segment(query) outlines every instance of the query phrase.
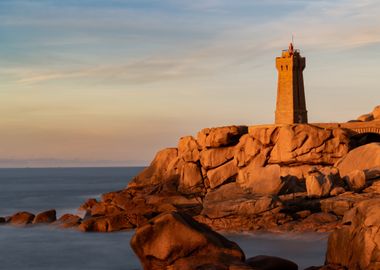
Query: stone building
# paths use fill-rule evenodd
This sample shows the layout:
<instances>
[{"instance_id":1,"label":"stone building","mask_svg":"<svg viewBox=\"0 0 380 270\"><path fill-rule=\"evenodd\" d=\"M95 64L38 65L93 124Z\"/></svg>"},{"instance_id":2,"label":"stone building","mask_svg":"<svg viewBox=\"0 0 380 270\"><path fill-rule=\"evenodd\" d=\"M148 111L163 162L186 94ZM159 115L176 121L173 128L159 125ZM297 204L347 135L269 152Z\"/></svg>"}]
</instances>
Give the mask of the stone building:
<instances>
[{"instance_id":1,"label":"stone building","mask_svg":"<svg viewBox=\"0 0 380 270\"><path fill-rule=\"evenodd\" d=\"M276 57L276 67L278 71L278 88L275 118L275 124L283 124L308 123L304 88L303 75L303 71L305 67L305 58L301 56L299 50L294 50L292 42L290 44L288 50L283 50L281 57Z\"/></svg>"}]
</instances>

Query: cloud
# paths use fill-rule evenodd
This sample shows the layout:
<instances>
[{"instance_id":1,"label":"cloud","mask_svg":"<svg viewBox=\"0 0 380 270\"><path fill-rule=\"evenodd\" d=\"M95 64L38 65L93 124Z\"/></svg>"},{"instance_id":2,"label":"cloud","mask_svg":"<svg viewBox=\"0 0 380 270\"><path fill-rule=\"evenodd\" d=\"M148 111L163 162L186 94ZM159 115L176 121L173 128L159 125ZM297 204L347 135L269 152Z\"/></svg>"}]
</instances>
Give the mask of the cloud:
<instances>
[{"instance_id":1,"label":"cloud","mask_svg":"<svg viewBox=\"0 0 380 270\"><path fill-rule=\"evenodd\" d=\"M80 17L78 11L64 17L65 10L55 11L47 17L33 17L39 26L47 27L56 24L66 27L79 27L84 29L100 27L98 33L84 37L78 37L78 43L71 39L57 38L43 41L53 46L61 44L72 45L74 50L76 45L87 42L91 50L91 44L103 39L107 46L106 38L115 39L116 33L110 36L105 29L125 28L144 37L159 45L167 46L166 52L156 48L149 49L149 56L139 53L132 59L125 59L125 63L106 58L100 54L97 61L84 62L80 67L73 65L61 57L62 65L51 66L47 65L1 69L0 73L8 75L15 79L18 84L30 85L51 81L84 79L93 80L116 81L129 84L141 84L177 80L199 76L210 76L226 68L239 69L240 65L248 64L252 67L258 67L262 64L260 57L286 46L293 32L295 36L297 45L308 51L345 50L380 43L380 19L377 15L380 11L380 3L372 0L356 1L351 0L321 1L272 0L264 3L275 10L287 4L298 5L297 9L291 11L286 10L283 17L270 17L270 11L267 20L260 21L236 14L228 19L234 22L228 27L223 27L222 19L209 18L210 24L201 29L200 24L190 25L199 15L186 14L184 19L178 19L182 14L165 14L163 10L156 11L140 9L138 10L125 8L117 9L111 6L103 10L94 9L84 10ZM227 10L231 3L225 0L209 0L207 1L189 1L183 2L165 1L166 5L175 5L185 9L210 9ZM130 33L118 40L121 46L133 47L140 43L130 42ZM195 34L194 41L184 33L210 32L214 31L213 35L200 38ZM23 22L12 19L12 23L31 24L30 18L26 17ZM161 33L172 33L164 38L158 34L150 35L154 29ZM187 42L179 42L177 33L181 33ZM60 16L54 21L51 17L54 12L59 12ZM249 5L247 1L238 1L235 5ZM265 5L259 1L253 1L254 5ZM201 17L201 21L207 22L208 17ZM108 55L115 57L116 51ZM112 46L117 47L117 43L112 42Z\"/></svg>"}]
</instances>

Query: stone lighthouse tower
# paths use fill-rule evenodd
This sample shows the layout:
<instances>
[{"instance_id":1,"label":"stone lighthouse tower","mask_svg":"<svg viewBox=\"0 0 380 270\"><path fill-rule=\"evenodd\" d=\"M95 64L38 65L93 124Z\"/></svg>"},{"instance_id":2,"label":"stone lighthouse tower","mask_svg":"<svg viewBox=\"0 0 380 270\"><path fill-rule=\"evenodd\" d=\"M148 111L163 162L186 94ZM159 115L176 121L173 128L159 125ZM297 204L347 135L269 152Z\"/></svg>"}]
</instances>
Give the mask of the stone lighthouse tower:
<instances>
[{"instance_id":1,"label":"stone lighthouse tower","mask_svg":"<svg viewBox=\"0 0 380 270\"><path fill-rule=\"evenodd\" d=\"M288 49L283 51L281 57L276 57L276 68L278 71L278 87L276 108L275 117L275 124L307 123L307 114L305 96L304 90L303 73L302 73L305 67L305 58L301 56L298 50L295 51L291 42Z\"/></svg>"}]
</instances>

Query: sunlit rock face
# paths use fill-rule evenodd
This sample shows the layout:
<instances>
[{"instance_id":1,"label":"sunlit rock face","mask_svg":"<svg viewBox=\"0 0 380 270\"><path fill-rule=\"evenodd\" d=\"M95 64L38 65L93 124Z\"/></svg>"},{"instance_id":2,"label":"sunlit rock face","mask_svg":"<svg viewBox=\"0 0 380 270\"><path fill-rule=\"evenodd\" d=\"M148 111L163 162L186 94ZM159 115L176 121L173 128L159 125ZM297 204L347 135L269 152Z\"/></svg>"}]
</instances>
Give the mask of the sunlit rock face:
<instances>
[{"instance_id":1,"label":"sunlit rock face","mask_svg":"<svg viewBox=\"0 0 380 270\"><path fill-rule=\"evenodd\" d=\"M175 212L171 212L159 216L137 229L135 234L131 241L131 245L136 254L139 258L145 270L178 269L208 269L207 266L213 266L213 269L230 269L227 267L234 266L244 265L245 257L243 252L236 243L229 241L221 235L211 230L207 227L197 222L187 215Z\"/></svg>"},{"instance_id":2,"label":"sunlit rock face","mask_svg":"<svg viewBox=\"0 0 380 270\"><path fill-rule=\"evenodd\" d=\"M353 171L358 170L368 170L376 167L380 167L380 143L371 143L359 147L354 149L348 153L345 157L338 161L335 165L340 171L342 176L346 176Z\"/></svg>"},{"instance_id":3,"label":"sunlit rock face","mask_svg":"<svg viewBox=\"0 0 380 270\"><path fill-rule=\"evenodd\" d=\"M325 129L310 125L302 124L303 125L265 126L248 127L236 126L206 129L199 132L196 139L190 136L181 138L177 148L166 149L159 152L150 166L134 179L130 186L146 185L160 183L177 178L181 190L185 192L187 188L192 193L196 191L205 193L237 179L239 184L244 187L250 187L253 193L277 194L281 189L283 182L279 177L294 176L301 179L305 177L311 166L321 166L332 165L349 152L349 136L343 129ZM254 182L261 182L260 178L272 179L272 183L267 185L267 189L261 188Z\"/></svg>"},{"instance_id":4,"label":"sunlit rock face","mask_svg":"<svg viewBox=\"0 0 380 270\"><path fill-rule=\"evenodd\" d=\"M343 218L343 227L335 231L330 235L328 243L328 249L326 257L327 263L339 265L343 266L350 270L373 270L380 269L380 199L371 199L360 202L355 207L346 213Z\"/></svg>"}]
</instances>

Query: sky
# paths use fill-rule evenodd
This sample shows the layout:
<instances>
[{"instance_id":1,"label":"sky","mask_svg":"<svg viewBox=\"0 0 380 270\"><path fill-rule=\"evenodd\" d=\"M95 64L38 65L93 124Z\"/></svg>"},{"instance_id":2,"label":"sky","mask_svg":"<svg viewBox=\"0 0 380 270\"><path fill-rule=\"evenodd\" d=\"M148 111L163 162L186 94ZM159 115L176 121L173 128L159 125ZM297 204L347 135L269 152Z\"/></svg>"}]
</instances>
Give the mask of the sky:
<instances>
[{"instance_id":1,"label":"sky","mask_svg":"<svg viewBox=\"0 0 380 270\"><path fill-rule=\"evenodd\" d=\"M148 164L159 149L176 146L180 136L195 135L203 128L237 124L249 125L273 123L277 88L275 60L288 45L293 34L295 46L306 59L304 78L309 122L333 122L346 121L368 112L380 102L380 1L372 0L307 0L182 0L0 0L0 167L27 166L131 166Z\"/></svg>"}]
</instances>

